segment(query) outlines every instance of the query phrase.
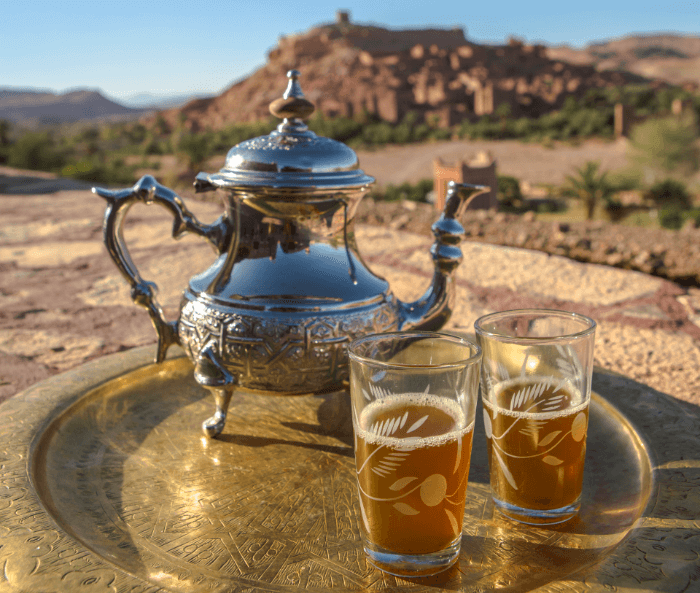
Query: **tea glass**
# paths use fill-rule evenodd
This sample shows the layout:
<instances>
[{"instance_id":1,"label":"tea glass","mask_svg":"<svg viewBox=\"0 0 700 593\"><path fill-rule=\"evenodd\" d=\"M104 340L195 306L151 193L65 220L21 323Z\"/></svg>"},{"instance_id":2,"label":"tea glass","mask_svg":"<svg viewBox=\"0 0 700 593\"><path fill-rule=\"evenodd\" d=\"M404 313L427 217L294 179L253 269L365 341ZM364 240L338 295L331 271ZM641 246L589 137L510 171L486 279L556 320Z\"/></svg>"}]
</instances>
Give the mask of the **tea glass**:
<instances>
[{"instance_id":1,"label":"tea glass","mask_svg":"<svg viewBox=\"0 0 700 593\"><path fill-rule=\"evenodd\" d=\"M483 352L481 379L484 424L488 451L492 497L498 509L509 518L528 524L554 524L569 520L579 512L585 457L596 323L583 315L558 310L529 309L492 313L475 321L476 336Z\"/></svg>"},{"instance_id":2,"label":"tea glass","mask_svg":"<svg viewBox=\"0 0 700 593\"><path fill-rule=\"evenodd\" d=\"M428 332L395 332L365 336L349 345L350 379L356 469L364 548L371 563L388 573L401 576L421 576L437 573L451 566L459 556L478 390L481 349L464 338Z\"/></svg>"}]
</instances>

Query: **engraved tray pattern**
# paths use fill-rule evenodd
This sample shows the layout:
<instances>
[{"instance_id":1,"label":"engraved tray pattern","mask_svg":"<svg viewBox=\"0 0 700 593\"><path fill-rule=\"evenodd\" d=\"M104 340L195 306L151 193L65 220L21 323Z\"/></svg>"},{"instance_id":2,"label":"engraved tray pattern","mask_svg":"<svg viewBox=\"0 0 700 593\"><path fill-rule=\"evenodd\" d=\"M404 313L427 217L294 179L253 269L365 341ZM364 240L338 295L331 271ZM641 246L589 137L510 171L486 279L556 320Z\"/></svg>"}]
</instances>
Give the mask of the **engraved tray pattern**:
<instances>
[{"instance_id":1,"label":"engraved tray pattern","mask_svg":"<svg viewBox=\"0 0 700 593\"><path fill-rule=\"evenodd\" d=\"M0 591L157 592L340 590L434 591L439 589L473 591L691 591L700 584L700 453L697 410L622 377L596 372L592 402L583 509L579 519L562 526L545 529L520 526L496 515L488 495L488 474L483 428L477 423L460 562L453 570L429 579L408 581L385 575L366 564L360 541L348 396L343 392L311 397L267 396L238 393L232 402L228 426L220 439L210 441L199 436L199 420L207 415L209 396L191 380L192 369L186 358L173 358L160 365L151 365L152 348L144 348L105 358L39 384L0 406Z\"/></svg>"}]
</instances>

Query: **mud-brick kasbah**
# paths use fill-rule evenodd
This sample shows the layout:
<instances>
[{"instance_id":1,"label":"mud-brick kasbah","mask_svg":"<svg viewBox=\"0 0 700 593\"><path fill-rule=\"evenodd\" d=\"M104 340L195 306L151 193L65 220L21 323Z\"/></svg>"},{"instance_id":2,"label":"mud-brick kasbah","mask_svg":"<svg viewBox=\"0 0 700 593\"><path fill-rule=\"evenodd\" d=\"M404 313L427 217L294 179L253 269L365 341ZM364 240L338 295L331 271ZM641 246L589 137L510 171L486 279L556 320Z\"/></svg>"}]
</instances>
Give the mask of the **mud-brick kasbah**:
<instances>
[{"instance_id":1,"label":"mud-brick kasbah","mask_svg":"<svg viewBox=\"0 0 700 593\"><path fill-rule=\"evenodd\" d=\"M507 105L511 115L534 117L561 108L567 97L581 98L589 89L647 81L638 75L620 71L597 71L593 66L572 64L550 59L544 46L526 44L514 38L502 46L481 45L468 41L462 28L398 30L353 23L348 12L338 11L334 22L315 27L304 33L280 38L277 46L270 51L265 65L218 96L194 101L181 108L168 110L160 114L171 127L182 125L193 131L216 130L234 123L257 121L269 117L269 104L280 96L280 85L289 69L302 71L302 85L306 96L324 116L357 117L367 113L393 124L399 123L409 114L439 127L449 127L466 119L474 121ZM481 155L480 162L434 163L436 197L440 203L444 198L446 181L451 180L490 185L495 189L475 207L496 207L496 164ZM614 125L623 134L629 115L618 109Z\"/></svg>"},{"instance_id":2,"label":"mud-brick kasbah","mask_svg":"<svg viewBox=\"0 0 700 593\"><path fill-rule=\"evenodd\" d=\"M348 12L339 11L334 22L316 27L304 33L280 38L277 46L270 51L265 65L218 96L191 102L183 108L163 112L166 121L173 125L180 123L193 130L218 129L234 122L249 122L269 117L269 104L280 95L280 80L290 68L301 70L304 93L325 116L356 117L366 112L391 123L398 123L411 111L424 120L442 126L450 126L466 119L475 120L507 103L513 116L536 116L560 108L568 96L582 97L588 89L646 81L635 74L617 71L597 71L593 66L572 64L550 59L544 46L527 44L512 38L507 45L495 46L481 45L468 41L462 28L441 29L392 30L376 26L353 23Z\"/></svg>"}]
</instances>

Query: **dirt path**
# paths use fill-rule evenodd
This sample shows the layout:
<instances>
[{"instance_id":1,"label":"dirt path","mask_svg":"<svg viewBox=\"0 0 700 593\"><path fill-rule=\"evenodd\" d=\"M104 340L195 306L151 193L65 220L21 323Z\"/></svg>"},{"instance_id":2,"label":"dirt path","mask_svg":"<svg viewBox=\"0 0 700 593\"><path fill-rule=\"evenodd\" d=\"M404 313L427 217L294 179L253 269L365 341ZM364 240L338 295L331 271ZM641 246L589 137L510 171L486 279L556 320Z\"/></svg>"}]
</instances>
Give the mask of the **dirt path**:
<instances>
[{"instance_id":1,"label":"dirt path","mask_svg":"<svg viewBox=\"0 0 700 593\"><path fill-rule=\"evenodd\" d=\"M408 181L414 183L422 179L432 177L433 158L440 158L447 162L455 162L460 159L476 156L480 151L489 151L496 160L498 173L504 175L511 175L531 184L560 184L573 169L582 165L587 161L599 161L603 170L624 169L628 164L626 139L613 142L595 140L587 141L578 146L559 144L550 149L538 144L527 144L516 140L500 141L453 141L388 147L373 151L358 151L361 168L367 173L375 177L379 185L398 184Z\"/></svg>"}]
</instances>

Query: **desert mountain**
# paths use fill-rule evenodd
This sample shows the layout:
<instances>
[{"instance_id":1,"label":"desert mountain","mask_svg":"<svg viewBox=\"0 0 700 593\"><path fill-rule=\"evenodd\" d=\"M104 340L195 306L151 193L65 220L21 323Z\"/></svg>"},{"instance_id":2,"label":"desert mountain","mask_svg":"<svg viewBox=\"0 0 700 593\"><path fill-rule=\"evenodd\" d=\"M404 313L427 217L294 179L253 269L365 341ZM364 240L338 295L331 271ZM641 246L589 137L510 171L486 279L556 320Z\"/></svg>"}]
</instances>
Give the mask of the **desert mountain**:
<instances>
[{"instance_id":1,"label":"desert mountain","mask_svg":"<svg viewBox=\"0 0 700 593\"><path fill-rule=\"evenodd\" d=\"M87 90L77 90L60 94L50 92L4 88L0 88L0 118L15 122L51 124L103 118L131 116L138 116L143 110L131 109L106 98L99 92Z\"/></svg>"},{"instance_id":2,"label":"desert mountain","mask_svg":"<svg viewBox=\"0 0 700 593\"><path fill-rule=\"evenodd\" d=\"M551 59L592 66L600 71L611 70L625 70L652 79L659 79L677 85L691 84L700 87L700 37L665 34L652 34L648 35L637 35L591 44L580 50L565 46L555 46L547 49L547 54Z\"/></svg>"},{"instance_id":3,"label":"desert mountain","mask_svg":"<svg viewBox=\"0 0 700 593\"><path fill-rule=\"evenodd\" d=\"M481 45L468 41L461 29L392 30L376 26L353 24L346 13L340 13L335 23L318 26L302 34L280 38L278 45L269 52L267 62L249 77L236 83L217 97L194 101L181 108L162 112L172 126L182 121L193 130L218 129L235 122L249 122L269 116L268 105L284 91L286 72L294 67L302 72L301 84L306 96L326 116L352 116L367 112L393 123L401 121L407 113L414 112L425 120L436 119L443 125L451 125L466 118L473 119L492 112L505 102L513 115L536 116L560 107L568 96L581 97L588 89L650 80L639 75L622 71L598 70L593 65L572 63L550 57L546 46L526 44L514 39L504 46Z\"/></svg>"}]
</instances>

